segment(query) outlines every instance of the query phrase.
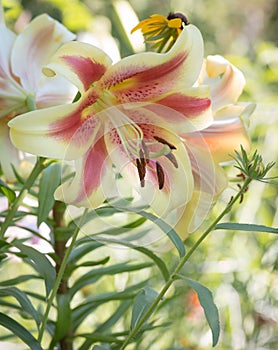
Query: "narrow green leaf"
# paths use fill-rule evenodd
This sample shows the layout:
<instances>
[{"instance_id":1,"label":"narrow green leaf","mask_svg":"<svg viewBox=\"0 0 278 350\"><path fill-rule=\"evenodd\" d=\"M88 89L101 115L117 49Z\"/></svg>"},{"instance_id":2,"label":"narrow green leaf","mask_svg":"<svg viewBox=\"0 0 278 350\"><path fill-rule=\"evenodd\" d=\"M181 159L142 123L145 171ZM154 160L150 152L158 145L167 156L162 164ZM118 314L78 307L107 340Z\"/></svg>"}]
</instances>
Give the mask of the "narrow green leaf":
<instances>
[{"instance_id":1,"label":"narrow green leaf","mask_svg":"<svg viewBox=\"0 0 278 350\"><path fill-rule=\"evenodd\" d=\"M103 244L94 240L90 240L89 243L87 240L86 243L80 247L75 248L71 253L68 262L68 264L72 264L75 265L79 259L83 258L87 253L91 252L96 249L102 246L103 246Z\"/></svg>"},{"instance_id":2,"label":"narrow green leaf","mask_svg":"<svg viewBox=\"0 0 278 350\"><path fill-rule=\"evenodd\" d=\"M32 350L43 350L41 346L37 340L35 339L31 333L17 322L8 316L2 313L0 313L0 325L8 329L15 335L23 341Z\"/></svg>"},{"instance_id":3,"label":"narrow green leaf","mask_svg":"<svg viewBox=\"0 0 278 350\"><path fill-rule=\"evenodd\" d=\"M120 241L116 239L110 238L102 238L102 242L107 243L112 243L121 245L138 251L147 256L154 261L157 266L161 272L166 282L169 278L169 272L166 265L162 259L155 254L150 250L145 247L135 245L131 243L124 241Z\"/></svg>"},{"instance_id":4,"label":"narrow green leaf","mask_svg":"<svg viewBox=\"0 0 278 350\"><path fill-rule=\"evenodd\" d=\"M39 200L38 211L38 226L44 221L46 220L54 204L54 193L60 183L61 179L61 167L60 163L53 163L48 167L44 170L40 180L39 187L38 202Z\"/></svg>"},{"instance_id":5,"label":"narrow green leaf","mask_svg":"<svg viewBox=\"0 0 278 350\"><path fill-rule=\"evenodd\" d=\"M176 277L183 280L189 284L191 288L192 288L197 292L199 301L204 310L205 315L212 332L213 342L213 346L216 346L217 343L219 338L220 333L220 329L219 316L218 310L213 300L213 297L211 292L209 289L198 282L188 278L180 274L179 273Z\"/></svg>"},{"instance_id":6,"label":"narrow green leaf","mask_svg":"<svg viewBox=\"0 0 278 350\"><path fill-rule=\"evenodd\" d=\"M124 211L128 211L136 213L141 216L142 216L151 221L156 225L165 233L175 246L177 249L180 256L180 257L184 256L186 252L185 249L183 242L179 236L173 228L163 220L153 214L147 212L143 210L139 210L135 208L128 208L122 207L118 210Z\"/></svg>"},{"instance_id":7,"label":"narrow green leaf","mask_svg":"<svg viewBox=\"0 0 278 350\"><path fill-rule=\"evenodd\" d=\"M67 333L71 326L71 322L72 320L71 316L70 299L69 295L67 294L63 295L59 294L57 296L57 313L58 313L54 336L52 337L52 341L50 347L50 348L54 347L56 343L64 337Z\"/></svg>"},{"instance_id":8,"label":"narrow green leaf","mask_svg":"<svg viewBox=\"0 0 278 350\"><path fill-rule=\"evenodd\" d=\"M55 269L46 256L35 249L31 247L25 245L19 242L15 242L14 245L17 248L24 254L28 257L23 259L30 264L40 275L44 280L47 294L48 296L52 289L55 282L56 277L56 273Z\"/></svg>"},{"instance_id":9,"label":"narrow green leaf","mask_svg":"<svg viewBox=\"0 0 278 350\"><path fill-rule=\"evenodd\" d=\"M78 291L82 288L87 285L95 282L100 278L105 276L106 275L113 275L125 272L129 272L136 271L153 266L153 264L151 263L132 264L132 265L125 262L123 263L115 264L111 266L94 269L85 274L76 281L70 290L70 293L72 296Z\"/></svg>"},{"instance_id":10,"label":"narrow green leaf","mask_svg":"<svg viewBox=\"0 0 278 350\"><path fill-rule=\"evenodd\" d=\"M38 326L39 326L40 320L39 316L37 312L33 306L31 302L27 296L24 292L15 287L12 287L8 288L0 288L0 297L8 297L13 296L19 303L24 311L28 313L35 321L37 325Z\"/></svg>"},{"instance_id":11,"label":"narrow green leaf","mask_svg":"<svg viewBox=\"0 0 278 350\"><path fill-rule=\"evenodd\" d=\"M110 345L106 344L104 345L96 345L91 349L94 350L110 350Z\"/></svg>"},{"instance_id":12,"label":"narrow green leaf","mask_svg":"<svg viewBox=\"0 0 278 350\"><path fill-rule=\"evenodd\" d=\"M134 301L134 306L133 304L131 323L131 329L134 329L143 316L148 310L150 306L157 297L158 293L150 287L146 286L144 289L139 292Z\"/></svg>"},{"instance_id":13,"label":"narrow green leaf","mask_svg":"<svg viewBox=\"0 0 278 350\"><path fill-rule=\"evenodd\" d=\"M221 223L217 225L216 225L214 229L217 230L222 229L238 231L255 232L264 232L278 234L278 228L268 227L268 226L252 224L242 223Z\"/></svg>"},{"instance_id":14,"label":"narrow green leaf","mask_svg":"<svg viewBox=\"0 0 278 350\"><path fill-rule=\"evenodd\" d=\"M14 203L12 202L16 199L16 195L15 193L5 182L0 179L0 193L1 193L6 197L7 197L9 204Z\"/></svg>"},{"instance_id":15,"label":"narrow green leaf","mask_svg":"<svg viewBox=\"0 0 278 350\"><path fill-rule=\"evenodd\" d=\"M41 278L36 275L35 275L27 274L29 275L25 275L19 276L17 277L12 279L6 280L0 282L0 287L10 286L17 285L28 280L32 279L36 279Z\"/></svg>"},{"instance_id":16,"label":"narrow green leaf","mask_svg":"<svg viewBox=\"0 0 278 350\"><path fill-rule=\"evenodd\" d=\"M72 317L73 321L73 330L77 329L80 325L86 318L89 315L97 308L104 305L104 303L117 300L121 300L125 302L134 299L139 290L143 288L147 284L148 280L146 280L134 285L127 287L123 292L115 292L105 293L89 298L83 303L79 305L73 309Z\"/></svg>"}]
</instances>

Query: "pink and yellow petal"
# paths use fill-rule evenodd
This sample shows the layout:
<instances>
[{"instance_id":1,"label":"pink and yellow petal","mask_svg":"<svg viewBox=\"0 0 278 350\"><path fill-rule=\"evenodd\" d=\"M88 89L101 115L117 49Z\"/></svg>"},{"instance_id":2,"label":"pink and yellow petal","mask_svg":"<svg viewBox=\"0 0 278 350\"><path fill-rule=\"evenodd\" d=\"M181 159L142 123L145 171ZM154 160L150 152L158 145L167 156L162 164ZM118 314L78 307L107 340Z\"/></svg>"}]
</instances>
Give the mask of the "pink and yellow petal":
<instances>
[{"instance_id":1,"label":"pink and yellow petal","mask_svg":"<svg viewBox=\"0 0 278 350\"><path fill-rule=\"evenodd\" d=\"M80 104L78 103L52 107L27 113L19 116L10 121L9 125L11 129L10 135L13 143L16 147L26 152L46 157L62 159L75 159L79 158L86 152L93 140L98 128L96 119L91 118L91 120L86 122L82 120Z\"/></svg>"},{"instance_id":2,"label":"pink and yellow petal","mask_svg":"<svg viewBox=\"0 0 278 350\"><path fill-rule=\"evenodd\" d=\"M194 180L194 191L191 199L185 206L178 209L176 215L176 221L175 229L184 240L190 234L198 229L208 217L214 204L216 199L227 186L228 183L226 175L223 169L215 163L213 158L210 154L209 151L204 149L206 147L196 147L186 140L187 147L191 150L189 151Z\"/></svg>"},{"instance_id":3,"label":"pink and yellow petal","mask_svg":"<svg viewBox=\"0 0 278 350\"><path fill-rule=\"evenodd\" d=\"M241 120L240 116L244 109L244 107L235 105L230 105L232 106L225 107L219 110L215 115L215 120L211 126L203 130L199 133L193 133L186 136L186 139L190 141L191 144L195 145L203 143L202 137L206 144L206 146L217 163L223 163L231 161L235 150L240 150L241 144L248 153L250 146L250 141L247 132L243 123Z\"/></svg>"},{"instance_id":4,"label":"pink and yellow petal","mask_svg":"<svg viewBox=\"0 0 278 350\"><path fill-rule=\"evenodd\" d=\"M55 197L57 200L61 200L69 204L73 204L79 207L95 208L99 206L109 194L107 184L111 184L115 179L113 175L112 166L107 153L103 138L101 137L87 152L83 157L75 162L76 173L73 179L61 185L55 192Z\"/></svg>"},{"instance_id":5,"label":"pink and yellow petal","mask_svg":"<svg viewBox=\"0 0 278 350\"><path fill-rule=\"evenodd\" d=\"M89 88L94 82L99 80L110 66L113 61L100 49L87 43L75 42L69 42L61 47L52 58L50 62L43 70L46 75L51 77L58 73L63 76L73 83L78 88L81 93L89 89Z\"/></svg>"},{"instance_id":6,"label":"pink and yellow petal","mask_svg":"<svg viewBox=\"0 0 278 350\"><path fill-rule=\"evenodd\" d=\"M206 70L207 74L210 79L203 81L211 86L211 96L213 103L213 109L216 110L228 104L235 103L238 99L242 92L246 82L243 73L236 67L223 57L218 55L213 56L208 56L206 60Z\"/></svg>"},{"instance_id":7,"label":"pink and yellow petal","mask_svg":"<svg viewBox=\"0 0 278 350\"><path fill-rule=\"evenodd\" d=\"M205 128L212 124L213 120L213 117L211 109L211 101L209 97L209 88L205 86L201 86L199 87L195 87L178 92L171 92L167 95L163 96L155 101L157 106L156 109L160 110L159 105L165 106L169 108L168 113L163 113L163 118L169 123L174 125L179 134L200 130Z\"/></svg>"},{"instance_id":8,"label":"pink and yellow petal","mask_svg":"<svg viewBox=\"0 0 278 350\"><path fill-rule=\"evenodd\" d=\"M104 75L99 82L98 86L102 89L109 89L118 99L119 103L152 101L162 95L174 90L186 89L192 86L197 79L203 62L203 42L202 37L198 29L192 25L187 25L184 29L172 49L164 54L148 52L137 54L123 59L111 67Z\"/></svg>"},{"instance_id":9,"label":"pink and yellow petal","mask_svg":"<svg viewBox=\"0 0 278 350\"><path fill-rule=\"evenodd\" d=\"M49 59L62 44L70 40L74 39L75 35L70 32L61 24L45 14L43 14L32 20L22 33L17 36L13 48L11 58L11 62L13 73L19 78L24 89L31 92L37 91L38 85L42 74L41 69L49 60Z\"/></svg>"}]
</instances>

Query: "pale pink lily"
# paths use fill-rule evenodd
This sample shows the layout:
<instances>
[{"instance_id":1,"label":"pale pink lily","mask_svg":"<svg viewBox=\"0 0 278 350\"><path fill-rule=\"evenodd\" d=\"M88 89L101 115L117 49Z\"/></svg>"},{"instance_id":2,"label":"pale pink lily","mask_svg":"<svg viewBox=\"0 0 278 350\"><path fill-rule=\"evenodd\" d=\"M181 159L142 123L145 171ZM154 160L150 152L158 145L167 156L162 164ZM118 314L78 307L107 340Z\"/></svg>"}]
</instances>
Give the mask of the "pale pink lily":
<instances>
[{"instance_id":1,"label":"pale pink lily","mask_svg":"<svg viewBox=\"0 0 278 350\"><path fill-rule=\"evenodd\" d=\"M69 102L72 98L73 93L69 83L63 77L57 77L54 81L50 82L42 73L42 67L48 63L50 57L63 43L74 39L74 35L68 31L65 27L45 14L37 17L29 23L22 33L17 35L6 27L4 19L4 13L0 0L0 147L1 151L0 156L0 162L2 170L7 180L14 181L14 176L11 165L12 164L17 167L19 160L19 154L12 144L9 137L9 130L7 126L8 121L17 115L26 112L31 109L44 107Z\"/></svg>"},{"instance_id":2,"label":"pale pink lily","mask_svg":"<svg viewBox=\"0 0 278 350\"><path fill-rule=\"evenodd\" d=\"M234 155L234 150L239 150L241 144L248 153L250 143L242 116L247 117L253 112L253 105L246 106L237 104L237 101L242 92L245 85L245 79L243 73L222 56L217 55L215 56L208 56L204 63L197 85L205 83L211 87L211 96L214 121L211 126L200 131L182 135L185 144L190 153L190 158L194 176L195 184L194 192L191 201L183 208L179 210L180 220L176 227L180 234L184 237L189 233L197 229L207 216L220 193L225 189L228 183L225 173L218 163L223 164L232 160L231 155Z\"/></svg>"},{"instance_id":3,"label":"pale pink lily","mask_svg":"<svg viewBox=\"0 0 278 350\"><path fill-rule=\"evenodd\" d=\"M159 213L165 213L189 201L192 195L194 185L190 162L186 149L177 134L181 129L185 132L203 129L212 123L209 94L209 89L204 86L192 87L199 75L203 60L203 43L201 34L195 26L190 25L185 28L170 51L164 54L148 52L127 57L112 66L109 57L102 51L88 44L72 42L61 47L44 70L48 76L54 76L58 73L66 77L77 86L82 97L75 103L32 112L18 117L10 122L12 140L19 149L43 156L71 160L76 160L76 173L73 180L63 184L56 192L56 198L80 206L97 207L109 194L109 185L114 184L113 178L112 165L133 185L147 202Z\"/></svg>"}]
</instances>

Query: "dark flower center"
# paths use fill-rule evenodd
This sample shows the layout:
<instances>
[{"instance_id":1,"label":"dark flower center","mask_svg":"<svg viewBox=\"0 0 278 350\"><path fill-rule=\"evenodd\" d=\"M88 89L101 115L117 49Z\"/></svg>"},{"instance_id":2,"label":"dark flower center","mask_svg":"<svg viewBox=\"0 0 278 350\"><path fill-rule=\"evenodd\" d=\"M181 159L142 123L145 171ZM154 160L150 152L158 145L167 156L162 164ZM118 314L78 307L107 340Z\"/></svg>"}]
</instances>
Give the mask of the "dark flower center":
<instances>
[{"instance_id":1,"label":"dark flower center","mask_svg":"<svg viewBox=\"0 0 278 350\"><path fill-rule=\"evenodd\" d=\"M180 18L182 20L182 24L180 28L180 29L184 29L183 28L184 25L188 25L190 24L188 20L185 15L182 15L184 14L178 12L176 13L170 12L168 16L167 17L168 21L169 20L177 18Z\"/></svg>"}]
</instances>

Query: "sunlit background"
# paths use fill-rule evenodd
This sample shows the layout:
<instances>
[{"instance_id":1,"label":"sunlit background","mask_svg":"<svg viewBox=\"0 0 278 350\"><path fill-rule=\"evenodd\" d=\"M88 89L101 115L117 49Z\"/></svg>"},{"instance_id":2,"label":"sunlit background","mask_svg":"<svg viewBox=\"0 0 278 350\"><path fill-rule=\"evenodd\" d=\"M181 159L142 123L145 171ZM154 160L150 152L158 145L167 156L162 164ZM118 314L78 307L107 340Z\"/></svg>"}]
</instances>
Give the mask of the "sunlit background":
<instances>
[{"instance_id":1,"label":"sunlit background","mask_svg":"<svg viewBox=\"0 0 278 350\"><path fill-rule=\"evenodd\" d=\"M278 0L180 0L172 1L146 0L120 1L104 0L47 0L3 1L9 25L19 32L32 17L45 12L64 23L70 30L76 32L79 39L96 45L108 53L116 62L119 58L144 49L143 40L138 32L131 41L130 29L141 20L154 13L166 15L171 11L185 13L191 23L199 27L204 37L206 54L222 54L239 67L246 75L247 85L240 101L256 102L257 108L250 121L250 135L253 141L253 151L257 148L267 162L278 160L278 34ZM216 231L212 233L191 260L185 267L185 271L212 290L221 315L221 337L217 349L230 350L278 350L278 253L278 245L277 236L264 233L240 233ZM177 284L171 291L156 317L166 322L171 319L171 325L150 332L138 349L155 350L211 349L211 335L202 311L194 294L182 285ZM243 201L230 215L230 220L236 222L255 223L278 227L278 207L277 186L272 186L261 183L252 183ZM225 192L215 207L214 213L218 212L232 192ZM186 245L190 246L195 239L194 234L188 238ZM109 289L109 283L120 283L108 280L104 287ZM276 167L270 175L278 175ZM171 253L166 253L166 260L171 258ZM149 277L154 273L150 268ZM231 184L230 191L236 185Z\"/></svg>"}]
</instances>

